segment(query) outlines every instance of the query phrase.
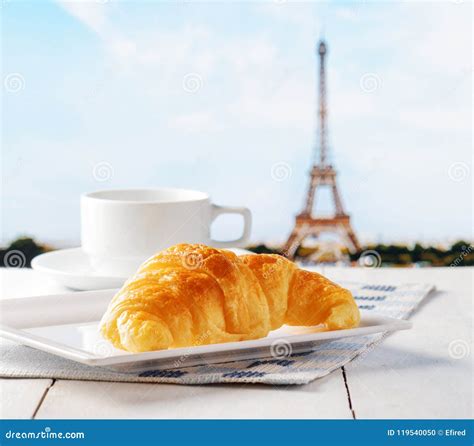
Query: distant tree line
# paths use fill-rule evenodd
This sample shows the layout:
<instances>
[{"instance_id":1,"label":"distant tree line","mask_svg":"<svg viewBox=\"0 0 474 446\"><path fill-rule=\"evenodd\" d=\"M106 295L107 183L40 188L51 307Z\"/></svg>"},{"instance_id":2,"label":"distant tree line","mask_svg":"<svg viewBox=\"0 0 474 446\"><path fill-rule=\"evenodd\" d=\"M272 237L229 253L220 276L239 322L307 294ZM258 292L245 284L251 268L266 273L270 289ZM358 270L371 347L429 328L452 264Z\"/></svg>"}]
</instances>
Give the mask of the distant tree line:
<instances>
[{"instance_id":1,"label":"distant tree line","mask_svg":"<svg viewBox=\"0 0 474 446\"><path fill-rule=\"evenodd\" d=\"M370 245L358 252L353 254L346 252L346 255L353 264L358 264L367 252L375 253L381 266L409 266L415 264L422 266L474 266L474 247L471 243L464 241L459 241L446 249L430 246L425 247L418 243L411 247L403 245L388 245L382 244ZM54 249L48 246L37 243L33 238L23 237L14 241L6 248L0 249L0 267L31 267L31 261L35 256ZM279 249L269 248L264 243L246 248L255 253L283 254ZM296 253L296 258L304 260L313 257L318 253L318 248L308 248L300 247Z\"/></svg>"},{"instance_id":2,"label":"distant tree line","mask_svg":"<svg viewBox=\"0 0 474 446\"><path fill-rule=\"evenodd\" d=\"M402 265L400 266L415 264L430 266L474 266L474 246L466 241L458 241L450 247L446 249L430 246L424 247L418 243L411 247L396 245L391 245L379 244L368 247L367 249L377 252L380 256L382 265ZM352 261L357 261L364 252L364 250L349 256Z\"/></svg>"},{"instance_id":3,"label":"distant tree line","mask_svg":"<svg viewBox=\"0 0 474 446\"><path fill-rule=\"evenodd\" d=\"M364 255L368 252L375 253L380 261L380 266L408 266L416 264L422 266L474 266L474 247L471 243L464 241L458 241L450 247L446 249L430 246L423 246L418 243L412 247L404 245L390 245L380 244L370 245L355 253L345 253L353 264L357 264ZM303 260L316 257L317 259L318 247L310 248L300 247L297 251L295 257ZM280 250L269 248L264 244L248 247L249 250L256 253L270 253L283 254Z\"/></svg>"},{"instance_id":4,"label":"distant tree line","mask_svg":"<svg viewBox=\"0 0 474 446\"><path fill-rule=\"evenodd\" d=\"M14 268L31 267L31 262L34 257L50 250L51 248L36 243L32 238L27 237L23 237L14 241L7 247L0 250L0 266Z\"/></svg>"}]
</instances>

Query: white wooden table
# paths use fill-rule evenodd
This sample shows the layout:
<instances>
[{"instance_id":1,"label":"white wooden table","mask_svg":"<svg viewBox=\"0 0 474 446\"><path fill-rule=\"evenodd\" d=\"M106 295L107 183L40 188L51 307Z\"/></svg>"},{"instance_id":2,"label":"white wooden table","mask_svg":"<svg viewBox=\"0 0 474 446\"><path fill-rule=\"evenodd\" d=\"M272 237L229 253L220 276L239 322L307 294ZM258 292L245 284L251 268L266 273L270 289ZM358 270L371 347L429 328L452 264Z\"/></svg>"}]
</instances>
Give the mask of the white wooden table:
<instances>
[{"instance_id":1,"label":"white wooden table","mask_svg":"<svg viewBox=\"0 0 474 446\"><path fill-rule=\"evenodd\" d=\"M0 379L0 417L5 418L348 418L468 418L473 417L473 363L472 346L473 328L472 321L474 268L393 269L325 268L323 273L335 280L351 280L392 283L422 282L436 284L437 291L431 294L412 317L414 329L391 335L380 345L359 359L326 377L304 386L276 387L249 384L235 385L185 386L166 384L146 384L112 383L41 379ZM19 297L65 292L63 288L32 270L2 269L0 273L3 298ZM452 350L458 341L471 350L460 357Z\"/></svg>"}]
</instances>

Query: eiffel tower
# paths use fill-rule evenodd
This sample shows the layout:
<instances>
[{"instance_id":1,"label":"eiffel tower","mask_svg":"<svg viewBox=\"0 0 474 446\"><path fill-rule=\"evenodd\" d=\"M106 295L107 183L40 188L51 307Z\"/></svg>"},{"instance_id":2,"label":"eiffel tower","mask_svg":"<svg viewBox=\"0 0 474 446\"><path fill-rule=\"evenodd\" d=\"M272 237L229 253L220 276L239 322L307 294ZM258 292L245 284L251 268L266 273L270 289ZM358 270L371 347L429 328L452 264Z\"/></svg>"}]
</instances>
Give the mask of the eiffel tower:
<instances>
[{"instance_id":1,"label":"eiffel tower","mask_svg":"<svg viewBox=\"0 0 474 446\"><path fill-rule=\"evenodd\" d=\"M283 249L283 253L290 258L294 258L296 251L306 238L318 238L322 232L331 232L339 234L351 252L360 250L360 245L350 223L350 216L345 212L336 182L336 171L332 165L327 163L327 122L325 57L327 53L327 44L321 39L317 50L320 62L319 79L319 109L318 113L319 121L319 162L315 163L310 172L310 179L305 206L302 212L296 216L295 225ZM312 213L316 203L316 195L317 189L322 187L329 187L332 193L332 199L335 211L333 216L329 217L317 216Z\"/></svg>"}]
</instances>

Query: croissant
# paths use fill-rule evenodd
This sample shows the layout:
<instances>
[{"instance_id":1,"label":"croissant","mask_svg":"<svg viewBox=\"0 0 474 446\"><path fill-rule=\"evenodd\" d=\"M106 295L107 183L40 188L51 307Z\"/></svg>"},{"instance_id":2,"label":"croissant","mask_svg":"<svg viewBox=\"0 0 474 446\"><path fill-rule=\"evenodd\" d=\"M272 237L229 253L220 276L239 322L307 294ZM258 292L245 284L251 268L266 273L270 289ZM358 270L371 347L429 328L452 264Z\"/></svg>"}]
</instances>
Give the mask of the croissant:
<instances>
[{"instance_id":1,"label":"croissant","mask_svg":"<svg viewBox=\"0 0 474 446\"><path fill-rule=\"evenodd\" d=\"M113 298L100 323L101 334L116 347L131 352L139 352L181 347L255 339L267 336L269 332L285 324L295 326L311 326L323 324L328 331L356 327L360 320L359 310L350 292L316 273L300 269L292 262L281 256L260 254L238 256L229 251L216 249L200 244L179 244L162 251L142 264L134 276L130 278Z\"/></svg>"}]
</instances>

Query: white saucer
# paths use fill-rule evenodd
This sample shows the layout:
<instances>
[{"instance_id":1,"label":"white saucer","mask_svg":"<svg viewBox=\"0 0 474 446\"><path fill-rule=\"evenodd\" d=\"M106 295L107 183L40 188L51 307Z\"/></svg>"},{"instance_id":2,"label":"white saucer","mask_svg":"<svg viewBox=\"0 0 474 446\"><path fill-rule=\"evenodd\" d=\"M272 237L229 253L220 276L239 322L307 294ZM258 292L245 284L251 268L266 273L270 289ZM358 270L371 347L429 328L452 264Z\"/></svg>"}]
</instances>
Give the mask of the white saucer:
<instances>
[{"instance_id":1,"label":"white saucer","mask_svg":"<svg viewBox=\"0 0 474 446\"><path fill-rule=\"evenodd\" d=\"M54 251L39 255L33 259L31 265L33 269L48 275L64 286L72 289L85 291L120 288L127 278L123 277L105 276L94 270L91 265L88 257L81 248L73 248ZM228 249L239 255L248 254L252 252L239 248Z\"/></svg>"},{"instance_id":2,"label":"white saucer","mask_svg":"<svg viewBox=\"0 0 474 446\"><path fill-rule=\"evenodd\" d=\"M91 265L88 257L81 248L66 249L58 250L39 255L32 260L31 265L33 269L48 275L64 286L74 289L87 291L104 289L117 288L121 287L126 278L122 277L114 277L102 275L94 270Z\"/></svg>"}]
</instances>

